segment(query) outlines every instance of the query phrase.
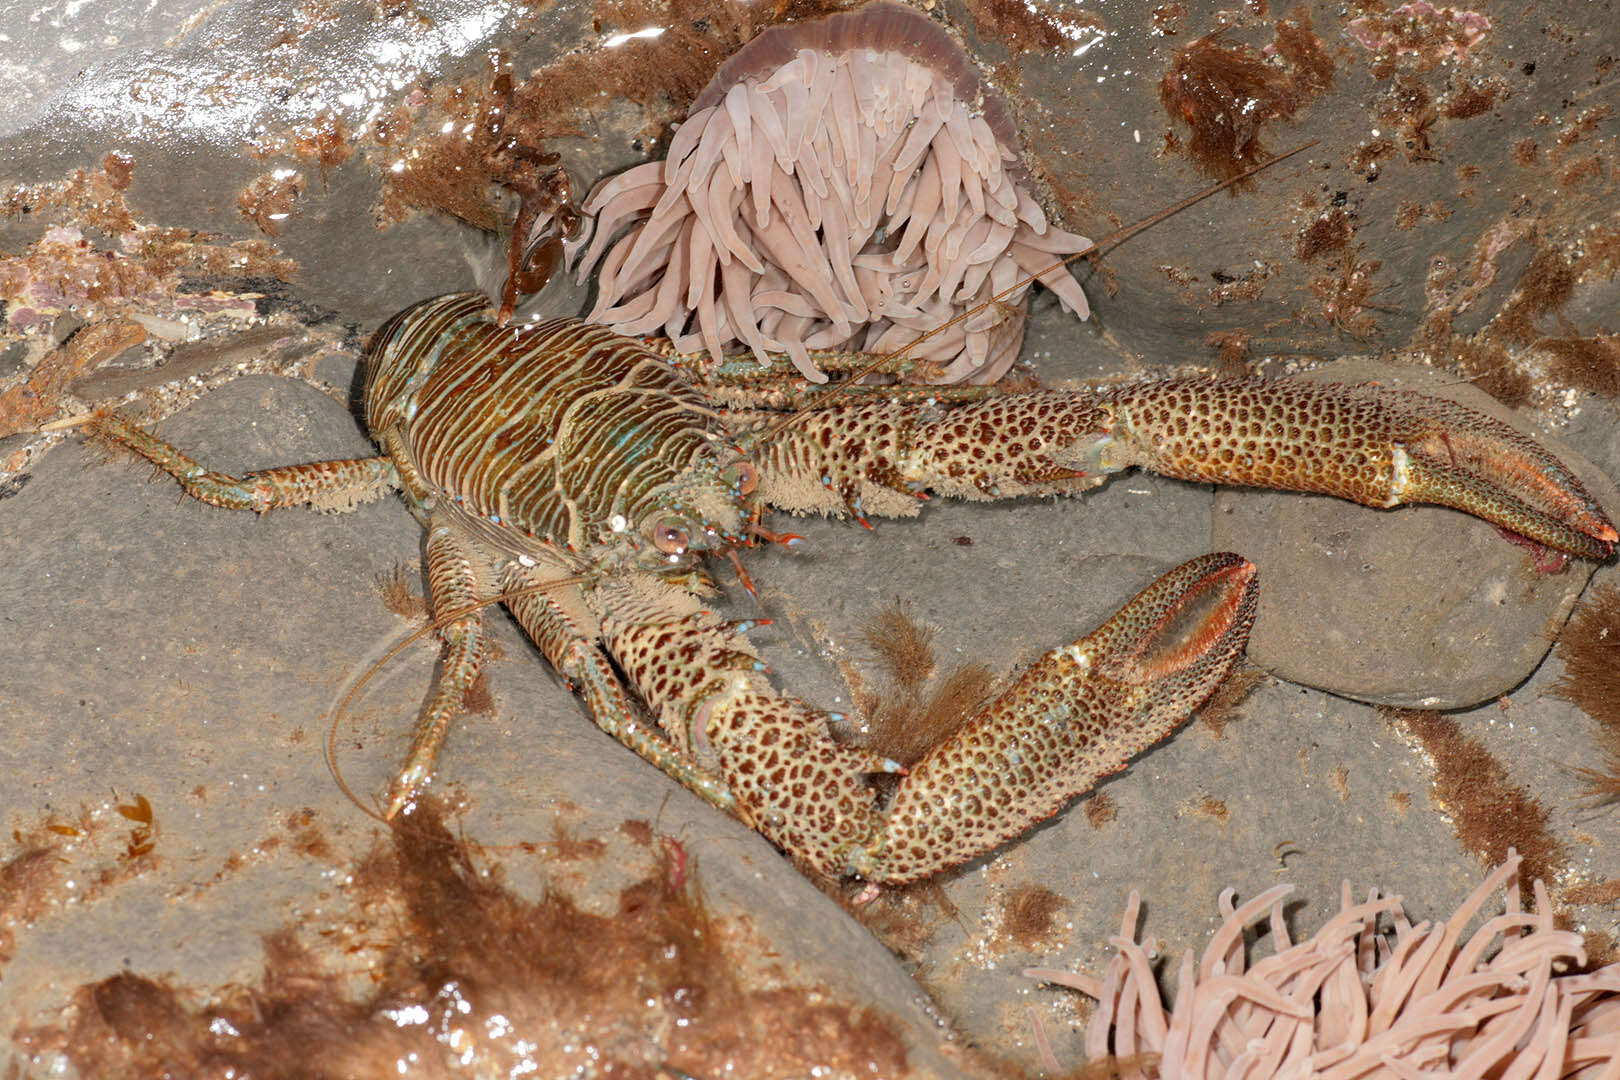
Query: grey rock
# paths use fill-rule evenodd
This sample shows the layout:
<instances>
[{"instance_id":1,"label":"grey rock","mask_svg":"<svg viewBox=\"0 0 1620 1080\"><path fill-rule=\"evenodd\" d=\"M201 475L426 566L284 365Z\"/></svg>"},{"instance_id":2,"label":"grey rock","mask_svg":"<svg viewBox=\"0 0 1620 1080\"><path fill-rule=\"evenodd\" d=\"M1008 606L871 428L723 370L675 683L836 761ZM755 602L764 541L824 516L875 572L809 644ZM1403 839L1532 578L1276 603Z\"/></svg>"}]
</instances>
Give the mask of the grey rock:
<instances>
[{"instance_id":1,"label":"grey rock","mask_svg":"<svg viewBox=\"0 0 1620 1080\"><path fill-rule=\"evenodd\" d=\"M0 135L7 135L39 118L47 109L54 92L89 71L102 68L121 55L160 47L190 19L203 14L208 6L203 0L159 0L140 6L115 3L85 3L80 0L54 0L44 4L10 0L0 5L0 38L8 57L0 76ZM93 84L95 75L83 80Z\"/></svg>"},{"instance_id":2,"label":"grey rock","mask_svg":"<svg viewBox=\"0 0 1620 1080\"><path fill-rule=\"evenodd\" d=\"M0 825L9 828L142 792L159 815L162 870L94 903L68 904L22 929L0 986L0 1017L38 1016L60 1006L76 985L126 967L203 988L257 977L260 935L324 900L325 869L287 851L215 881L228 856L250 852L287 813L311 807L347 854L363 853L375 833L333 786L318 753L324 716L361 667L410 628L378 603L372 579L420 552L419 529L394 500L335 519L297 511L257 519L179 500L172 484L68 445L0 490L0 523L10 547L0 581ZM1107 253L1090 287L1097 318L1078 327L1042 300L1026 356L1047 379L1145 373L1210 358L1210 331L1247 331L1259 353L1336 355L1405 345L1428 313L1430 274L1441 263L1464 272L1496 224L1532 222L1554 243L1600 218L1599 187L1555 183L1554 142L1600 90L1609 15L1601 5L1559 4L1554 36L1545 10L1497 11L1485 51L1416 74L1432 97L1468 82L1504 90L1493 110L1432 125L1433 159L1394 153L1371 175L1353 162L1394 89L1344 31L1345 9L1314 5L1315 30L1338 63L1334 87L1291 124L1263 125L1268 149L1320 136L1320 147ZM147 36L113 25L115 4L73 5L85 26L119 39L106 53L51 54L57 3L23 41L24 5L0 5L8 54L30 85L0 129L7 183L51 183L119 148L136 162L128 202L146 223L261 239L235 203L245 184L270 169L297 164L311 182L275 244L302 267L286 291L306 315L329 315L363 332L408 302L476 282L491 245L441 215L375 228L381 156L367 141L329 174L282 154L260 159L247 144L334 111L352 131L413 82L487 77L490 50L508 48L520 74L601 38L580 0L543 7L447 1L332 7L333 18L272 49L270 38L305 5L237 0L211 5L158 4ZM935 913L915 971L952 1021L997 1052L1033 1061L1027 1007L1042 1011L1064 1062L1079 1062L1073 994L1038 989L1017 973L1032 961L1099 972L1129 889L1147 897L1144 929L1168 956L1204 944L1217 890L1297 882L1304 927L1325 919L1343 879L1402 890L1415 918L1443 914L1478 881L1478 862L1425 800L1430 768L1367 708L1299 685L1265 685L1224 739L1186 731L1102 786L1120 816L1097 828L1073 808L944 882L958 917ZM1418 598L1451 594L1459 560L1524 558L1487 528L1446 510L1371 511L1295 495L1258 496L1288 515L1328 509L1356 520L1354 543L1434 517L1443 526L1385 543L1401 571L1370 587L1345 543L1342 580L1304 568L1290 582L1264 552L1283 522L1261 511L1248 538L1209 543L1208 489L1126 476L1083 501L933 507L916 523L804 523L808 552L756 551L749 563L776 626L758 634L785 688L834 709L849 691L839 670L873 608L898 595L938 626L941 657L982 659L1003 670L1085 632L1164 567L1213 547L1234 547L1261 563L1266 598L1254 646L1373 609L1375 626L1330 655L1354 663L1402 626L1433 638ZM640 816L688 844L712 907L749 916L782 962L905 1017L922 1067L951 1072L905 972L755 835L703 806L600 734L504 617L490 618L507 659L491 672L497 714L458 726L445 756L444 784L467 795L466 834L491 846L548 838L560 817L582 835ZM1079 48L1016 54L950 1L941 6L1019 100L1026 143L1064 198L1070 226L1098 234L1166 207L1206 181L1166 140L1178 128L1157 101L1157 83L1179 50L1210 30L1262 49L1276 17L1196 11L1162 33L1152 3L1108 6ZM1553 829L1594 881L1620 876L1615 819L1583 817L1563 765L1597 753L1593 723L1548 694L1560 667L1552 661L1498 705L1460 717L1553 813ZM367 450L344 407L304 390L255 380L209 399L162 429L217 468L249 468ZM421 644L385 672L345 729L343 773L363 796L385 786L432 675L433 647ZM1423 701L1473 652L1532 666L1577 584L1566 570L1540 622L1486 592L1479 627L1440 626L1458 647L1406 665L1405 696ZM1299 233L1336 203L1355 220L1354 257L1372 270L1367 339L1341 333L1314 287L1338 272L1330 258L1299 258ZM592 129L561 146L586 183L636 158L629 136L643 121L629 104L602 100ZM1026 882L1050 887L1066 901L1055 933L1030 951L995 944L1001 898ZM1509 297L1531 252L1521 241L1454 326L1471 330ZM1620 464L1612 414L1588 408L1579 444L1612 473ZM1585 280L1560 318L1605 329L1611 285ZM0 222L0 249L19 252L47 227L36 213ZM1526 137L1546 144L1536 169L1515 165L1512 149ZM1286 531L1327 545L1344 527L1316 524ZM349 361L327 356L319 377L347 386ZM1220 295L1222 277L1257 284L1248 295ZM1401 225L1405 203L1443 210ZM159 92L155 111L130 96L134 86ZM1416 561L1445 552L1421 577Z\"/></svg>"}]
</instances>

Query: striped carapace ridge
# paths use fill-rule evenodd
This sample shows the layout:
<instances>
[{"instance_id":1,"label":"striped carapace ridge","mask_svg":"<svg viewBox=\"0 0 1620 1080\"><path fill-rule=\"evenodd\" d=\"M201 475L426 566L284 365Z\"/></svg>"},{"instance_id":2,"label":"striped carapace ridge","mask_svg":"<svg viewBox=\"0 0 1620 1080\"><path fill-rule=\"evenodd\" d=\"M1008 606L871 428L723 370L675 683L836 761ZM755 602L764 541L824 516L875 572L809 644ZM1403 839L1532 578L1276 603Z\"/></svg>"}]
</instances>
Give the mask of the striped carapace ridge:
<instances>
[{"instance_id":1,"label":"striped carapace ridge","mask_svg":"<svg viewBox=\"0 0 1620 1080\"><path fill-rule=\"evenodd\" d=\"M487 304L474 294L454 294L425 302L391 319L377 337L366 392L367 423L374 434L397 429L412 466L436 496L452 500L462 512L525 537L580 552L595 545L648 538L659 521L684 522L692 551L740 542L744 516L737 485L723 476L725 466L742 455L707 400L683 373L640 343L588 324L562 319L499 328L487 318Z\"/></svg>"}]
</instances>

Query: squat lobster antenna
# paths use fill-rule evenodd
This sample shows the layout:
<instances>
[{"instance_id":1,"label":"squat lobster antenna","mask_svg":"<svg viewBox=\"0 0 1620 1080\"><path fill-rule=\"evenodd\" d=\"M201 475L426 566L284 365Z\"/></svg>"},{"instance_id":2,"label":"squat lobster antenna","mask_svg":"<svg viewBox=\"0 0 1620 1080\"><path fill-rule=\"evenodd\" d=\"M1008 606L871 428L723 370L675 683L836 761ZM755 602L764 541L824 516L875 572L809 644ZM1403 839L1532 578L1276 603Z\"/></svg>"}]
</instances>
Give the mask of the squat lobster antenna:
<instances>
[{"instance_id":1,"label":"squat lobster antenna","mask_svg":"<svg viewBox=\"0 0 1620 1080\"><path fill-rule=\"evenodd\" d=\"M1189 196L1173 205L1114 232L1032 274L1026 275L981 304L959 314L895 350L882 354L838 383L818 404L819 408L888 363L903 356L926 340L1060 268L1080 258L1099 256L1133 236L1192 206L1205 199L1231 187L1280 162L1318 145L1321 140L1313 139ZM814 410L806 407L791 414L762 431L756 438L768 440L799 421Z\"/></svg>"},{"instance_id":2,"label":"squat lobster antenna","mask_svg":"<svg viewBox=\"0 0 1620 1080\"><path fill-rule=\"evenodd\" d=\"M1023 279L1019 284L1026 284L1042 275L1079 258L1102 253L1104 248L1112 248L1132 236L1182 211L1211 196L1229 188L1282 161L1318 145L1320 140L1314 139L1270 158L1218 183L1200 191L1161 211L1112 233L1082 250L1067 256L1036 274ZM992 299L998 299L1012 290L1007 290Z\"/></svg>"},{"instance_id":3,"label":"squat lobster antenna","mask_svg":"<svg viewBox=\"0 0 1620 1080\"><path fill-rule=\"evenodd\" d=\"M368 816L384 824L391 824L391 818L364 803L347 783L338 764L337 744L340 722L362 690L392 660L416 641L484 608L526 596L535 595L560 587L584 583L587 579L582 576L571 576L501 593L435 616L425 625L391 646L386 653L369 667L346 693L333 713L325 749L326 764L338 787L349 801Z\"/></svg>"}]
</instances>

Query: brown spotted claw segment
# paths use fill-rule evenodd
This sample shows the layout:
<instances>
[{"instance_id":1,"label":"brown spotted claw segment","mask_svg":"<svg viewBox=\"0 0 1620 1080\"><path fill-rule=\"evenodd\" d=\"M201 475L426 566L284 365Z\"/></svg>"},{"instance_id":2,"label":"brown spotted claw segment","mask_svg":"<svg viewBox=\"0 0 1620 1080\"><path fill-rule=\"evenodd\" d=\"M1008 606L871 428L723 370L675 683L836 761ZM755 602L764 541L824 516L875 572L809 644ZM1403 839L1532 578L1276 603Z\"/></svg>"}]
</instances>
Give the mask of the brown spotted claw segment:
<instances>
[{"instance_id":1,"label":"brown spotted claw segment","mask_svg":"<svg viewBox=\"0 0 1620 1080\"><path fill-rule=\"evenodd\" d=\"M1597 561L1609 557L1617 538L1614 526L1565 463L1508 425L1445 399L1363 385L1304 383L1292 380L1188 378L1123 386L1097 394L1068 391L1004 394L966 403L877 401L821 408L753 448L765 500L783 509L855 516L909 516L918 512L918 492L973 500L1079 492L1102 483L1108 475L1134 466L1179 479L1330 494L1379 509L1419 502L1454 507L1552 548ZM733 416L742 440L763 421Z\"/></svg>"},{"instance_id":2,"label":"brown spotted claw segment","mask_svg":"<svg viewBox=\"0 0 1620 1080\"><path fill-rule=\"evenodd\" d=\"M1217 687L1245 646L1259 596L1255 567L1239 556L1219 552L1191 560L1157 580L1090 635L1046 654L954 736L934 748L901 782L875 843L852 852L844 870L877 881L896 884L922 879L988 851L1048 817L1175 730Z\"/></svg>"},{"instance_id":3,"label":"brown spotted claw segment","mask_svg":"<svg viewBox=\"0 0 1620 1080\"><path fill-rule=\"evenodd\" d=\"M896 771L899 766L864 750L835 742L827 732L832 715L776 691L752 645L734 629L707 613L693 612L672 620L647 611L640 618L607 618L603 626L606 644L620 668L671 740L723 777L738 816L802 862L834 875L842 874L848 851L870 842L881 824L867 774Z\"/></svg>"},{"instance_id":4,"label":"brown spotted claw segment","mask_svg":"<svg viewBox=\"0 0 1620 1080\"><path fill-rule=\"evenodd\" d=\"M1103 469L1137 465L1163 475L1192 480L1324 493L1379 508L1422 502L1456 508L1552 548L1598 561L1611 556L1618 536L1614 526L1563 461L1508 425L1449 400L1369 385L1306 383L1289 380L1196 378L1127 386L1106 394L1104 408L1112 414L1114 443L1098 453Z\"/></svg>"},{"instance_id":5,"label":"brown spotted claw segment","mask_svg":"<svg viewBox=\"0 0 1620 1080\"><path fill-rule=\"evenodd\" d=\"M1042 657L1013 685L902 777L892 803L885 809L864 779L871 773L899 771L899 766L864 750L836 742L827 734L830 714L776 691L750 643L704 612L656 621L604 619L605 640L620 669L674 742L698 755L725 781L740 817L805 864L833 877L851 873L891 885L918 880L983 854L1049 816L1170 733L1213 691L1244 647L1256 605L1255 567L1234 554L1202 555L1163 576L1092 634Z\"/></svg>"}]
</instances>

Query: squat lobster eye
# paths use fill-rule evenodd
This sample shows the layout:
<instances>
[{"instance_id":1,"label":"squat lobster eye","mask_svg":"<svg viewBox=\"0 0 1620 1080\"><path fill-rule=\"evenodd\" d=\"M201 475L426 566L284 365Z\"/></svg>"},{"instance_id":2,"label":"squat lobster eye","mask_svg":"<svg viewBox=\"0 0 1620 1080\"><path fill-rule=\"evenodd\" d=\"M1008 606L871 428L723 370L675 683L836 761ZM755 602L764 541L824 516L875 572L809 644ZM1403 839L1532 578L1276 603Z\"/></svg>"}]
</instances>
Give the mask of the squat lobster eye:
<instances>
[{"instance_id":1,"label":"squat lobster eye","mask_svg":"<svg viewBox=\"0 0 1620 1080\"><path fill-rule=\"evenodd\" d=\"M656 548L667 555L676 556L684 554L689 547L690 537L683 520L673 517L666 517L658 521L653 528L652 541Z\"/></svg>"},{"instance_id":2,"label":"squat lobster eye","mask_svg":"<svg viewBox=\"0 0 1620 1080\"><path fill-rule=\"evenodd\" d=\"M722 471L721 478L743 496L751 495L758 483L758 471L749 461L739 460L730 464Z\"/></svg>"}]
</instances>

